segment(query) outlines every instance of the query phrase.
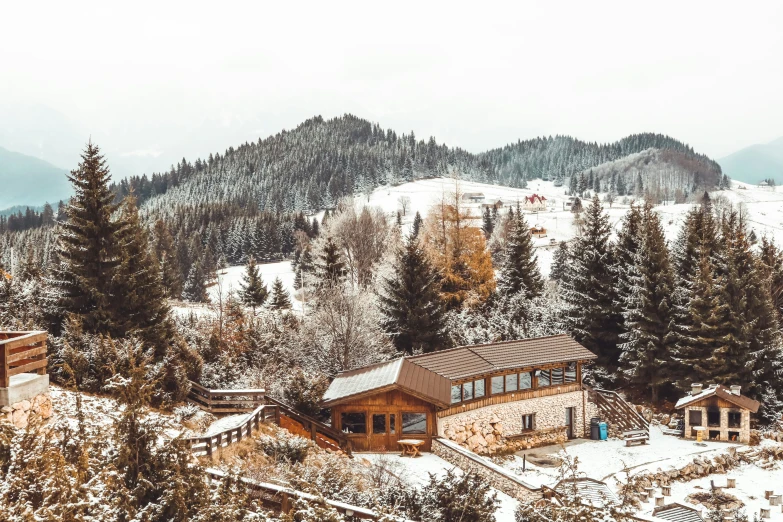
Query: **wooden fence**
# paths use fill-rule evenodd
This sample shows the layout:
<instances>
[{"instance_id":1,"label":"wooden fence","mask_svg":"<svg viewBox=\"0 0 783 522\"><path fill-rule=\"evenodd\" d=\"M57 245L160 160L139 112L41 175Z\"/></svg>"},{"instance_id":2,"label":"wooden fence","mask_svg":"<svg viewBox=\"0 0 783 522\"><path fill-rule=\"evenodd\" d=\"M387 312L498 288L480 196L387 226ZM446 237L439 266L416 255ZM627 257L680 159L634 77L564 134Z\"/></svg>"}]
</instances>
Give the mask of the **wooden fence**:
<instances>
[{"instance_id":1,"label":"wooden fence","mask_svg":"<svg viewBox=\"0 0 783 522\"><path fill-rule=\"evenodd\" d=\"M278 407L274 405L262 405L249 414L245 420L240 424L234 427L228 428L218 433L204 436L187 438L183 440L189 443L191 451L194 455L199 456L205 455L210 457L216 450L236 442L240 442L244 438L252 436L253 431L258 430L259 424L269 422L280 423L280 412Z\"/></svg>"},{"instance_id":2,"label":"wooden fence","mask_svg":"<svg viewBox=\"0 0 783 522\"><path fill-rule=\"evenodd\" d=\"M265 506L283 513L289 512L293 506L293 501L298 498L305 500L309 503L316 503L332 507L340 513L350 517L366 520L379 520L380 515L369 509L350 505L342 502L329 500L310 494L275 484L261 482L242 477L235 478L244 485L251 493L253 497L259 499ZM206 473L211 482L221 482L226 480L227 475L219 470L215 469L205 469ZM401 522L406 522L401 518L396 518Z\"/></svg>"},{"instance_id":3,"label":"wooden fence","mask_svg":"<svg viewBox=\"0 0 783 522\"><path fill-rule=\"evenodd\" d=\"M0 388L9 388L11 376L34 371L40 375L45 375L48 363L46 342L48 333L41 331L32 332L0 332Z\"/></svg>"},{"instance_id":4,"label":"wooden fence","mask_svg":"<svg viewBox=\"0 0 783 522\"><path fill-rule=\"evenodd\" d=\"M211 390L191 381L191 389L187 400L197 405L206 411L215 414L232 414L250 412L260 405L265 404L265 389L217 390Z\"/></svg>"}]
</instances>

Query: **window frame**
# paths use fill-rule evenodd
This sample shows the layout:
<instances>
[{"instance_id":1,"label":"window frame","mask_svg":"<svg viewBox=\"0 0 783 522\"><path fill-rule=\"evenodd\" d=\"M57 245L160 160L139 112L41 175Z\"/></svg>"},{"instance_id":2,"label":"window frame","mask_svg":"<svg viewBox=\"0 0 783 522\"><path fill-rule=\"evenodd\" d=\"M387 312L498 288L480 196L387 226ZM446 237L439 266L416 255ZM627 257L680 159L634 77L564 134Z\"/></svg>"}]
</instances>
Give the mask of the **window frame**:
<instances>
[{"instance_id":1,"label":"window frame","mask_svg":"<svg viewBox=\"0 0 783 522\"><path fill-rule=\"evenodd\" d=\"M371 435L384 435L388 434L388 422L386 413L372 413L372 420L371 424L372 426L372 430ZM376 418L383 418L383 431L381 432L376 431Z\"/></svg>"},{"instance_id":2,"label":"window frame","mask_svg":"<svg viewBox=\"0 0 783 522\"><path fill-rule=\"evenodd\" d=\"M365 436L369 435L367 423L367 418L368 414L367 411L358 411L354 410L352 411L345 411L341 412L340 423L341 430L348 435ZM354 414L359 414L364 416L364 432L345 432L346 426L344 420L346 415L351 415Z\"/></svg>"},{"instance_id":3,"label":"window frame","mask_svg":"<svg viewBox=\"0 0 783 522\"><path fill-rule=\"evenodd\" d=\"M428 436L428 422L429 420L427 412L415 411L405 411L400 413L401 419L401 424L400 435L421 435ZM420 433L418 432L406 432L405 422L404 421L406 415L423 415L425 424L424 431Z\"/></svg>"},{"instance_id":4,"label":"window frame","mask_svg":"<svg viewBox=\"0 0 783 522\"><path fill-rule=\"evenodd\" d=\"M522 414L522 420L521 422L522 426L521 433L528 433L532 432L536 430L535 422L535 418L536 414L534 413L530 413L528 414ZM529 424L530 427L525 427L526 424ZM525 421L529 419L529 423Z\"/></svg>"}]
</instances>

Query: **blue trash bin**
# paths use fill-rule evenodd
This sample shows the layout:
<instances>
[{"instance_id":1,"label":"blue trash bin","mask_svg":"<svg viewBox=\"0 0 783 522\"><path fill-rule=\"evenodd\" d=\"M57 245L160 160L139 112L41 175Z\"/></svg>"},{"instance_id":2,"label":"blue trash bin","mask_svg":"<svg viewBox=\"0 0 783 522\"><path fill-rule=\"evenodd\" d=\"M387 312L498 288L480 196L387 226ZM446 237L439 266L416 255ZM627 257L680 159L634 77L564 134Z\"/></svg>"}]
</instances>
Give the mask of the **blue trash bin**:
<instances>
[{"instance_id":1,"label":"blue trash bin","mask_svg":"<svg viewBox=\"0 0 783 522\"><path fill-rule=\"evenodd\" d=\"M601 422L599 425L599 430L600 440L607 440L608 436L608 426L606 422Z\"/></svg>"}]
</instances>

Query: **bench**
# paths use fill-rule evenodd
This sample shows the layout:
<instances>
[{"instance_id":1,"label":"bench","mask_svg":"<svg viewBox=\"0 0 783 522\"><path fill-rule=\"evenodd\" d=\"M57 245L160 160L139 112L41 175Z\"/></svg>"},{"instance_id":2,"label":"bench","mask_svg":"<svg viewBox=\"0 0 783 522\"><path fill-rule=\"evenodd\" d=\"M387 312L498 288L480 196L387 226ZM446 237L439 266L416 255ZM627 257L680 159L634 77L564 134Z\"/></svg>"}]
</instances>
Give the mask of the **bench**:
<instances>
[{"instance_id":1,"label":"bench","mask_svg":"<svg viewBox=\"0 0 783 522\"><path fill-rule=\"evenodd\" d=\"M637 443L644 445L649 439L649 433L645 430L632 430L623 432L623 438L626 443L626 447L630 446Z\"/></svg>"}]
</instances>

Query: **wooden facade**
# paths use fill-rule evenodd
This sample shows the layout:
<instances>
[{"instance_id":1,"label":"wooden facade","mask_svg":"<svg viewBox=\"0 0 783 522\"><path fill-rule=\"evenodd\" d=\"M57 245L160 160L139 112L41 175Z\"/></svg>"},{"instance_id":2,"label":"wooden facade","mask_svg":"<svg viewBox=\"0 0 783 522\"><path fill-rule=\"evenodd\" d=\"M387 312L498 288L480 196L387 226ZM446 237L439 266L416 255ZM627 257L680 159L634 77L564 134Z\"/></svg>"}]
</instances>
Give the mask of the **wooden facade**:
<instances>
[{"instance_id":1,"label":"wooden facade","mask_svg":"<svg viewBox=\"0 0 783 522\"><path fill-rule=\"evenodd\" d=\"M436 406L426 401L397 389L359 397L345 403L336 405L331 408L332 426L346 434L355 451L397 451L399 447L397 441L403 439L414 439L425 440L422 450L431 451L431 439L437 435ZM365 433L345 433L351 429L343 423L346 414L364 414L365 424ZM409 425L412 419L418 419L417 415L425 415L424 424ZM404 420L408 422L408 426L403 425Z\"/></svg>"}]
</instances>

